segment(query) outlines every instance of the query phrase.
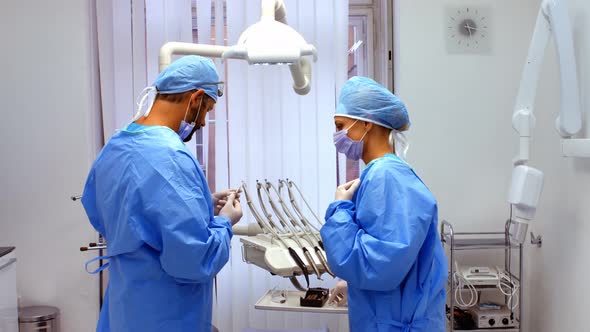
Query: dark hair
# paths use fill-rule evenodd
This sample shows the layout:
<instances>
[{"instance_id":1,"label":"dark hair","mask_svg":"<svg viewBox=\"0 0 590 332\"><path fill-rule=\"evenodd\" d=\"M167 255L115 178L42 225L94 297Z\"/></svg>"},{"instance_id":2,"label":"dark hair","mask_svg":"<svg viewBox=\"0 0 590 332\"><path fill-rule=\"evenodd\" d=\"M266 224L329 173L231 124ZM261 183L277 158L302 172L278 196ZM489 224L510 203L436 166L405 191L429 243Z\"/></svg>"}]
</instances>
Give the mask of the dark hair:
<instances>
[{"instance_id":1,"label":"dark hair","mask_svg":"<svg viewBox=\"0 0 590 332\"><path fill-rule=\"evenodd\" d=\"M174 103L180 103L185 99L186 95L186 94L191 91L187 91L187 92L171 94L157 94L156 99L156 100L160 100L169 102Z\"/></svg>"},{"instance_id":2,"label":"dark hair","mask_svg":"<svg viewBox=\"0 0 590 332\"><path fill-rule=\"evenodd\" d=\"M198 90L191 90L186 92L171 94L157 94L156 99L157 100L161 100L173 103L180 103L185 99L187 94L191 94L197 91ZM212 99L206 94L204 94L205 99L205 103L208 99Z\"/></svg>"}]
</instances>

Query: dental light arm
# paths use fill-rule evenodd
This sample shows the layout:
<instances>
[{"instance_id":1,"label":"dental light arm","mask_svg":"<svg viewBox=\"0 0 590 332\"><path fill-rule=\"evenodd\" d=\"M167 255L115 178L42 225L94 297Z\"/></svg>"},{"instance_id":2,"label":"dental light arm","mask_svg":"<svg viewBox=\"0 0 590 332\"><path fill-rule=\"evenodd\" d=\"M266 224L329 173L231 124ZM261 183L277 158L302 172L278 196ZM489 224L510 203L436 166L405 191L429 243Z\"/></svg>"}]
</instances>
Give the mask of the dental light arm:
<instances>
[{"instance_id":1,"label":"dental light arm","mask_svg":"<svg viewBox=\"0 0 590 332\"><path fill-rule=\"evenodd\" d=\"M164 44L160 50L159 66L160 72L172 62L172 55L197 55L227 59L242 59L253 65L288 64L293 81L293 88L298 95L306 95L311 89L311 64L304 56L312 56L315 62L317 58L317 52L314 46L306 43L303 37L286 23L286 9L282 0L262 0L262 11L261 20L247 28L241 35L236 46L224 46L171 42Z\"/></svg>"},{"instance_id":2,"label":"dental light arm","mask_svg":"<svg viewBox=\"0 0 590 332\"><path fill-rule=\"evenodd\" d=\"M536 23L520 85L512 120L513 127L519 134L519 152L514 161L514 166L508 200L513 208L510 233L512 238L519 243L523 243L527 232L528 224L534 217L543 186L543 172L527 165L530 158L530 148L532 133L535 127L534 106L535 97L545 52L551 35L553 35L557 51L560 74L560 88L561 94L560 113L556 121L556 128L562 139L562 151L564 156L575 157L590 156L590 139L572 139L581 130L582 121L572 32L567 8L562 0L543 0Z\"/></svg>"},{"instance_id":3,"label":"dental light arm","mask_svg":"<svg viewBox=\"0 0 590 332\"><path fill-rule=\"evenodd\" d=\"M167 66L171 64L173 55L198 55L206 57L221 58L223 54L227 49L227 46L188 43L182 42L167 42L160 48L159 59L159 72L163 71Z\"/></svg>"},{"instance_id":4,"label":"dental light arm","mask_svg":"<svg viewBox=\"0 0 590 332\"><path fill-rule=\"evenodd\" d=\"M262 0L261 6L262 8L262 17L267 17L287 25L286 18L286 8L283 1L269 0Z\"/></svg>"}]
</instances>

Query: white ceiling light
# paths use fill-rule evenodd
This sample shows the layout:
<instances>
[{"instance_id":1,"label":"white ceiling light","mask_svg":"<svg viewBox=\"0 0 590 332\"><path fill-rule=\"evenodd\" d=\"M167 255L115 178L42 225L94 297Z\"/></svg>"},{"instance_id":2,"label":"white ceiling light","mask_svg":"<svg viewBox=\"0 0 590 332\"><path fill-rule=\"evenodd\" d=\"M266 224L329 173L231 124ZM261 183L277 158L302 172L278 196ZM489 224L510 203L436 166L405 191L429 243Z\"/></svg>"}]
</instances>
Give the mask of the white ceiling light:
<instances>
[{"instance_id":1,"label":"white ceiling light","mask_svg":"<svg viewBox=\"0 0 590 332\"><path fill-rule=\"evenodd\" d=\"M160 49L160 71L167 67L171 62L172 55L199 55L209 57L216 57L224 59L240 59L245 60L252 65L289 65L293 80L293 87L296 93L304 95L310 91L311 75L311 66L305 56L313 56L313 60L317 61L317 52L314 46L307 43L303 37L295 30L286 24L286 9L282 0L262 0L262 15L260 21L247 28L241 35L236 46L222 46L173 42L167 43Z\"/></svg>"}]
</instances>

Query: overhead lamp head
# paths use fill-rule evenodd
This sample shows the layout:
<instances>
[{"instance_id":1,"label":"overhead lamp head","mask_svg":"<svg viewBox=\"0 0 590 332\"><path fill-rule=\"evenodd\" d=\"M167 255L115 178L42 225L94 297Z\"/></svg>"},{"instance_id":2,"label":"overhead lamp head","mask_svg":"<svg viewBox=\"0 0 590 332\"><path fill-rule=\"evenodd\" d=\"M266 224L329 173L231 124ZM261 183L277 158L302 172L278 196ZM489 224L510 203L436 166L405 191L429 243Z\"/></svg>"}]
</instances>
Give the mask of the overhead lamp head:
<instances>
[{"instance_id":1,"label":"overhead lamp head","mask_svg":"<svg viewBox=\"0 0 590 332\"><path fill-rule=\"evenodd\" d=\"M303 56L313 55L315 62L317 58L317 52L314 46L306 43L305 39L295 30L287 25L264 16L260 21L247 28L241 35L237 44L228 48L222 55L223 59L230 58L247 60L250 65L261 65L298 64Z\"/></svg>"}]
</instances>

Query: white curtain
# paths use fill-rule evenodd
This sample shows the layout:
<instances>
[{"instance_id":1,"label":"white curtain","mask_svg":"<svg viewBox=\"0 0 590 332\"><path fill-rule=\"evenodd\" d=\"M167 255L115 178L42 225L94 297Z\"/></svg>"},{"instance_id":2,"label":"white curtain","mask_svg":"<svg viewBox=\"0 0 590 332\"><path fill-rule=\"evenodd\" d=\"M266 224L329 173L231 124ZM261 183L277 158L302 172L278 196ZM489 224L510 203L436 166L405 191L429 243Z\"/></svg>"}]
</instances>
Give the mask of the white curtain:
<instances>
[{"instance_id":1,"label":"white curtain","mask_svg":"<svg viewBox=\"0 0 590 332\"><path fill-rule=\"evenodd\" d=\"M96 1L100 85L102 112L102 117L105 143L113 135L116 129L120 128L121 118L133 111L133 43L131 9L132 1L122 1L106 0L108 1Z\"/></svg>"},{"instance_id":2,"label":"white curtain","mask_svg":"<svg viewBox=\"0 0 590 332\"><path fill-rule=\"evenodd\" d=\"M136 98L144 88L152 83L158 74L158 58L160 46L169 41L192 42L191 0L98 0L96 3L99 63L103 126L105 142L118 130L130 122L136 110Z\"/></svg>"},{"instance_id":3,"label":"white curtain","mask_svg":"<svg viewBox=\"0 0 590 332\"><path fill-rule=\"evenodd\" d=\"M229 60L227 70L227 107L229 159L218 160L216 182L218 187L237 187L243 179L251 188L255 188L256 179L275 181L280 178L289 178L299 184L316 212L322 216L328 204L332 201L337 177L335 151L332 144L333 116L337 95L346 78L348 19L348 2L340 0L286 0L288 24L301 33L308 43L314 44L318 50L319 59L312 68L312 90L308 95L300 96L294 93L290 73L287 67L265 66L248 66L246 62ZM274 311L262 311L254 308L254 303L272 287L293 289L288 280L274 276L257 267L242 262L241 245L237 236L233 238L231 260L218 276L218 293L214 311L214 322L221 331L241 331L244 327L259 328L303 328L326 327L331 331L348 331L346 315L289 313ZM260 19L260 1L227 0L228 45L235 44L243 30ZM316 282L318 286L329 288L335 283L327 274L324 282ZM244 201L245 218L240 222L254 222ZM223 165L228 165L228 174L222 174ZM218 105L216 117L222 113Z\"/></svg>"}]
</instances>

